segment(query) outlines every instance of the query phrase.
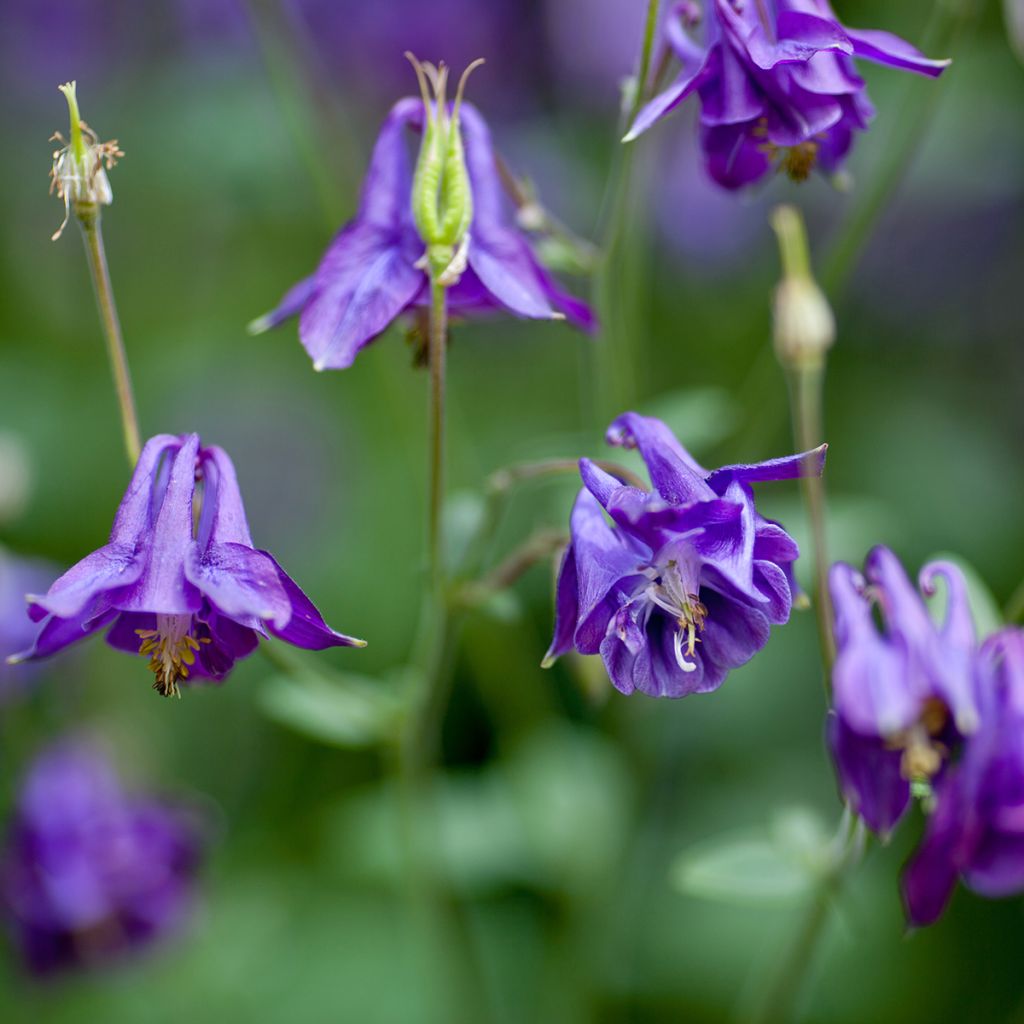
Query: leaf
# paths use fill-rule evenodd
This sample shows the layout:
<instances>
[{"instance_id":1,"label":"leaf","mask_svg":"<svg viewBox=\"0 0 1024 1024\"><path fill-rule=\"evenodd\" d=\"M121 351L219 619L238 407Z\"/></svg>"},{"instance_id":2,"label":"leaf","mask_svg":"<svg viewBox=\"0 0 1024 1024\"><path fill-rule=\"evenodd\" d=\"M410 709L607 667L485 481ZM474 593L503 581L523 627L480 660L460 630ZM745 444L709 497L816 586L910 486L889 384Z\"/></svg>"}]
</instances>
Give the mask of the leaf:
<instances>
[{"instance_id":1,"label":"leaf","mask_svg":"<svg viewBox=\"0 0 1024 1024\"><path fill-rule=\"evenodd\" d=\"M983 638L1003 627L1004 621L999 604L978 572L970 563L958 555L945 552L940 552L927 559L928 562L939 560L952 563L963 572L966 583L968 598L979 638ZM945 587L940 585L936 597L928 602L933 613L940 622L944 619L948 596Z\"/></svg>"},{"instance_id":2,"label":"leaf","mask_svg":"<svg viewBox=\"0 0 1024 1024\"><path fill-rule=\"evenodd\" d=\"M259 695L258 702L264 713L279 723L320 742L341 747L364 747L388 740L395 735L403 706L398 690L392 682L360 676L301 671L295 674L277 674L267 681Z\"/></svg>"},{"instance_id":3,"label":"leaf","mask_svg":"<svg viewBox=\"0 0 1024 1024\"><path fill-rule=\"evenodd\" d=\"M742 906L784 906L804 897L819 883L830 863L830 843L817 817L804 809L788 809L777 814L768 828L747 829L697 844L680 854L671 868L670 879L675 888L686 894L718 902Z\"/></svg>"}]
</instances>

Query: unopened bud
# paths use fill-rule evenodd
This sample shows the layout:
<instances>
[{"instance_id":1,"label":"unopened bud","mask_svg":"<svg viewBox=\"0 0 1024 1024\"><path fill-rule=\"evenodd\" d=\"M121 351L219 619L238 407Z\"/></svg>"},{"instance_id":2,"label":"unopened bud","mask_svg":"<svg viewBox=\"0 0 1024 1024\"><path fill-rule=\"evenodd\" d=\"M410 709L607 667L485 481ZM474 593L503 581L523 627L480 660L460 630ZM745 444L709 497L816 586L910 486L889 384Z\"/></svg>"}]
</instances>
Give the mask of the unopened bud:
<instances>
[{"instance_id":1,"label":"unopened bud","mask_svg":"<svg viewBox=\"0 0 1024 1024\"><path fill-rule=\"evenodd\" d=\"M405 53L417 75L424 107L423 138L415 170L411 202L414 221L426 249L420 265L430 274L432 280L443 287L449 287L457 282L465 268L469 242L469 231L473 215L473 199L460 128L460 113L465 83L470 72L484 62L478 59L468 66L460 79L451 111L447 108L446 95L448 68L442 63L437 66L420 62L410 53Z\"/></svg>"},{"instance_id":2,"label":"unopened bud","mask_svg":"<svg viewBox=\"0 0 1024 1024\"><path fill-rule=\"evenodd\" d=\"M822 365L827 351L835 341L835 320L827 298L811 274L805 230L800 214L792 206L780 206L772 214L772 225L777 235L783 268L783 277L775 292L773 310L774 345L779 362L788 369L814 368Z\"/></svg>"},{"instance_id":3,"label":"unopened bud","mask_svg":"<svg viewBox=\"0 0 1024 1024\"><path fill-rule=\"evenodd\" d=\"M51 137L51 141L59 141L63 147L54 152L50 175L52 191L65 202L65 218L52 238L59 239L73 210L78 217L95 216L99 206L112 204L113 197L107 173L124 154L120 149L116 140L101 143L96 135L81 118L76 95L76 83L72 81L58 87L68 102L70 125L70 139L66 141L58 131Z\"/></svg>"}]
</instances>

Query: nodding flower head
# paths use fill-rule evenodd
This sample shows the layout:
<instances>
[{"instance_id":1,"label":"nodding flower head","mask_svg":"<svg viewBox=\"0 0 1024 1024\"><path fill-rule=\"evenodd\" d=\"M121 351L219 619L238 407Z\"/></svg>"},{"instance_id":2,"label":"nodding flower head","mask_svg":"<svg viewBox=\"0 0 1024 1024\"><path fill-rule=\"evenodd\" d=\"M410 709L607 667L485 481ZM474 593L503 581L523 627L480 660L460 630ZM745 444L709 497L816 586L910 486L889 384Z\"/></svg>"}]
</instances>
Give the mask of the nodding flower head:
<instances>
[{"instance_id":1,"label":"nodding flower head","mask_svg":"<svg viewBox=\"0 0 1024 1024\"><path fill-rule=\"evenodd\" d=\"M931 76L940 75L950 61L928 59L903 40L885 31L852 29L840 23L827 0L707 0L703 19L693 0L678 1L664 24L664 42L682 66L676 80L640 110L625 139L633 140L694 93L699 96L701 143L709 176L724 188L739 189L777 170L797 181L805 181L816 168L832 175L839 170L852 145L855 133L866 129L875 113L854 63L854 57Z\"/></svg>"},{"instance_id":2,"label":"nodding flower head","mask_svg":"<svg viewBox=\"0 0 1024 1024\"><path fill-rule=\"evenodd\" d=\"M65 204L65 218L51 239L56 240L61 236L73 209L79 217L94 216L99 206L112 204L113 196L107 173L124 154L116 139L108 142L100 142L97 136L81 118L77 100L76 83L72 81L58 87L68 102L70 123L70 140L66 140L58 131L50 139L61 143L61 148L54 152L50 174L51 189Z\"/></svg>"},{"instance_id":3,"label":"nodding flower head","mask_svg":"<svg viewBox=\"0 0 1024 1024\"><path fill-rule=\"evenodd\" d=\"M472 71L484 63L483 58L472 62L461 75L450 111L446 99L448 68L442 61L437 67L430 63L419 61L408 51L406 56L416 72L423 104L424 129L412 187L412 211L416 227L427 248L423 258L423 265L435 282L445 287L455 284L466 268L470 226L473 218L473 198L460 125L460 117L465 84Z\"/></svg>"},{"instance_id":4,"label":"nodding flower head","mask_svg":"<svg viewBox=\"0 0 1024 1024\"><path fill-rule=\"evenodd\" d=\"M898 822L914 792L931 802L934 786L949 764L952 752L979 727L975 632L963 574L950 562L933 562L921 569L919 593L890 549L878 546L868 554L863 575L851 566L838 562L830 571L830 588L834 607L837 656L833 672L833 711L829 726L830 741L843 793L872 829L886 834ZM945 622L935 625L921 595L934 593L939 579L943 580L948 594Z\"/></svg>"},{"instance_id":5,"label":"nodding flower head","mask_svg":"<svg viewBox=\"0 0 1024 1024\"><path fill-rule=\"evenodd\" d=\"M709 472L698 465L662 421L628 412L613 422L606 437L610 444L639 449L649 472L653 491L623 484L586 458L579 462L583 483L570 518L571 542L564 558L558 582L555 634L544 664L569 651L601 655L613 685L622 692L674 697L717 689L731 669L748 661L768 640L771 625L787 621L796 589L792 568L799 549L780 525L763 518L756 510L751 482L789 478L822 471L825 449L757 464L728 466Z\"/></svg>"},{"instance_id":6,"label":"nodding flower head","mask_svg":"<svg viewBox=\"0 0 1024 1024\"><path fill-rule=\"evenodd\" d=\"M29 595L29 615L41 625L32 647L10 659L16 662L45 657L92 633L107 628L107 642L116 648L145 656L154 677L153 688L163 696L179 695L179 685L199 679L220 680L269 633L296 646L316 650L337 646L364 646L364 642L331 630L300 588L267 552L253 547L233 463L220 447L201 447L197 434L180 436L158 435L147 441L116 516L109 542L70 569L43 595Z\"/></svg>"}]
</instances>

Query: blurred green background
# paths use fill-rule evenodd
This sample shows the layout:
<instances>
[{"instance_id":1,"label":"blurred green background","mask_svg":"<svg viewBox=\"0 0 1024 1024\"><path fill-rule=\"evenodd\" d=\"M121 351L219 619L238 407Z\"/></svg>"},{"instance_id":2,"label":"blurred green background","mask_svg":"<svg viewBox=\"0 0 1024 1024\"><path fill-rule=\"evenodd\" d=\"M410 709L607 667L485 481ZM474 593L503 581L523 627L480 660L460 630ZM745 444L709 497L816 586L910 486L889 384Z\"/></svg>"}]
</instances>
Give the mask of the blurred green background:
<instances>
[{"instance_id":1,"label":"blurred green background","mask_svg":"<svg viewBox=\"0 0 1024 1024\"><path fill-rule=\"evenodd\" d=\"M314 374L292 326L252 339L244 326L314 267L333 230L350 214L375 131L392 101L414 86L401 51L458 64L480 54L490 59L471 87L507 160L577 232L593 238L615 147L619 81L634 65L645 5L637 0L256 3L5 0L0 5L0 106L7 143L0 203L0 489L7 488L0 541L11 552L70 564L103 542L128 477L101 337L76 225L51 244L63 210L46 195L50 132L67 124L58 82L77 77L83 115L103 138L117 137L128 154L111 175L116 200L102 220L145 434L195 430L233 455L257 545L271 549L336 627L371 643L299 662L332 674L300 695L260 653L239 666L224 686L190 690L179 703L156 699L143 664L94 641L50 666L32 698L2 707L2 800L8 805L27 757L50 736L82 726L108 738L130 783L200 803L214 825L201 914L190 930L130 966L41 988L22 975L12 949L0 957L0 1020L11 1021L454 1021L447 981L460 947L424 948L406 910L387 756L362 742L360 674L386 690L410 655L421 597L426 486L426 377L393 327L343 373ZM704 464L759 460L791 451L784 382L770 355L770 292L779 271L766 214L781 199L804 208L816 257L826 258L909 129L935 115L836 300L839 335L826 382L832 555L859 561L874 542L891 544L912 570L936 551L957 552L1004 602L1024 574L1021 283L1024 278L1024 80L996 3L982 5L950 42L956 63L939 83L864 67L880 115L854 151L849 192L776 180L751 197L717 195L699 177L689 110L642 139L623 273L613 277L612 301L627 321L634 381L613 380L615 397L667 419ZM504 599L467 618L446 721L437 827L486 1009L461 1010L461 1020L721 1022L750 1011L798 924L808 895L799 884L756 884L773 865L754 860L721 886L692 879L715 837L832 831L841 811L822 737L824 705L812 615L802 612L716 694L673 702L614 694L599 665L565 660L545 674L538 666L551 632L551 572L537 567ZM887 848L873 847L833 912L801 1003L801 1021L844 1022L1024 1021L1020 966L1024 920L1019 899L993 905L962 891L938 926L905 937L896 877L922 826L917 813ZM595 394L595 341L556 325L499 320L455 326L450 362L451 537L465 534L487 474L514 461L598 453L611 408ZM499 556L540 525L565 525L575 485L570 478L517 490L494 551ZM837 2L846 23L890 29L923 44L935 3ZM805 535L795 486L762 487L763 511Z\"/></svg>"}]
</instances>

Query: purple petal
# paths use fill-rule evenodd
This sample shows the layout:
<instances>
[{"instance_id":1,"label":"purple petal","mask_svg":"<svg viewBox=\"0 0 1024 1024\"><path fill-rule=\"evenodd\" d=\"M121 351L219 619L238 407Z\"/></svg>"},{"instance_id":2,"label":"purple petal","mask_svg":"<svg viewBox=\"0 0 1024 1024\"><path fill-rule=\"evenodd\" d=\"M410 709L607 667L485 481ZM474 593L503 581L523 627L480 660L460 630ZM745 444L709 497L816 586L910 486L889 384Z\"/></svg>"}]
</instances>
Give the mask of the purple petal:
<instances>
[{"instance_id":1,"label":"purple petal","mask_svg":"<svg viewBox=\"0 0 1024 1024\"><path fill-rule=\"evenodd\" d=\"M272 623L268 623L268 627L273 635L295 646L310 650L320 650L340 646L365 646L366 642L337 632L328 626L316 608L305 594L278 564L274 562L280 581L291 604L292 613L286 625L279 629Z\"/></svg>"},{"instance_id":2,"label":"purple petal","mask_svg":"<svg viewBox=\"0 0 1024 1024\"><path fill-rule=\"evenodd\" d=\"M641 416L634 412L627 412L613 421L606 434L607 443L627 448L637 448L646 464L653 486L666 501L682 504L703 500L713 500L716 495L705 483L705 472L681 445L666 424L654 418Z\"/></svg>"},{"instance_id":3,"label":"purple petal","mask_svg":"<svg viewBox=\"0 0 1024 1024\"><path fill-rule=\"evenodd\" d=\"M185 576L223 615L249 626L253 625L251 620L264 621L272 628L280 630L286 626L292 614L292 605L279 577L276 563L269 554L238 543L211 543L204 551L195 543L189 550L185 565Z\"/></svg>"},{"instance_id":4,"label":"purple petal","mask_svg":"<svg viewBox=\"0 0 1024 1024\"><path fill-rule=\"evenodd\" d=\"M218 446L210 446L200 452L201 467L204 478L204 488L201 518L197 536L200 546L205 547L209 542L241 544L251 548L253 544L234 466L226 452Z\"/></svg>"},{"instance_id":5,"label":"purple petal","mask_svg":"<svg viewBox=\"0 0 1024 1024\"><path fill-rule=\"evenodd\" d=\"M719 494L723 493L733 479L745 482L759 482L785 480L806 476L819 476L823 473L828 444L823 444L819 447L806 452L753 464L739 464L722 467L710 473L707 478L708 484Z\"/></svg>"},{"instance_id":6,"label":"purple petal","mask_svg":"<svg viewBox=\"0 0 1024 1024\"><path fill-rule=\"evenodd\" d=\"M709 74L709 63L701 63L684 69L677 77L673 83L641 108L622 141L627 143L633 141L661 119L669 114L697 89Z\"/></svg>"},{"instance_id":7,"label":"purple petal","mask_svg":"<svg viewBox=\"0 0 1024 1024\"><path fill-rule=\"evenodd\" d=\"M313 360L315 369L342 369L351 365L360 349L382 332L416 297L425 286L425 274L414 267L401 237L390 230L357 221L345 228L330 245L317 271L317 292L302 312L299 330L302 343Z\"/></svg>"},{"instance_id":8,"label":"purple petal","mask_svg":"<svg viewBox=\"0 0 1024 1024\"><path fill-rule=\"evenodd\" d=\"M251 332L256 333L275 328L288 319L299 314L316 291L316 275L312 274L298 282L287 290L277 306L272 310L256 320L250 327Z\"/></svg>"},{"instance_id":9,"label":"purple petal","mask_svg":"<svg viewBox=\"0 0 1024 1024\"><path fill-rule=\"evenodd\" d=\"M848 34L854 46L854 56L933 77L938 77L951 63L950 59L934 60L927 58L916 49L900 37L884 31L847 29Z\"/></svg>"},{"instance_id":10,"label":"purple petal","mask_svg":"<svg viewBox=\"0 0 1024 1024\"><path fill-rule=\"evenodd\" d=\"M832 51L850 54L854 51L850 38L837 22L806 13L788 10L779 12L776 22L777 41L768 39L762 26L758 25L746 39L746 47L752 61L761 69L769 70L784 62L806 62L821 51Z\"/></svg>"},{"instance_id":11,"label":"purple petal","mask_svg":"<svg viewBox=\"0 0 1024 1024\"><path fill-rule=\"evenodd\" d=\"M852 808L875 833L887 837L905 812L910 800L910 786L901 773L901 751L888 748L883 740L863 736L851 729L838 714L831 713L827 725L828 739L843 795Z\"/></svg>"},{"instance_id":12,"label":"purple petal","mask_svg":"<svg viewBox=\"0 0 1024 1024\"><path fill-rule=\"evenodd\" d=\"M132 548L111 544L91 553L56 580L45 596L27 595L31 605L47 614L62 618L76 618L91 607L101 593L116 596L116 592L137 582L145 569L145 559ZM35 611L32 616L38 621L39 612Z\"/></svg>"},{"instance_id":13,"label":"purple petal","mask_svg":"<svg viewBox=\"0 0 1024 1024\"><path fill-rule=\"evenodd\" d=\"M405 130L407 126L417 127L422 124L423 112L422 103L417 99L407 97L399 101L392 107L378 135L363 184L358 215L360 222L394 231L403 223L411 219L410 203L412 176Z\"/></svg>"},{"instance_id":14,"label":"purple petal","mask_svg":"<svg viewBox=\"0 0 1024 1024\"><path fill-rule=\"evenodd\" d=\"M93 609L73 617L63 618L51 616L45 620L31 647L8 658L13 663L17 663L45 658L86 637L91 635L110 623L117 613L115 609L108 608L98 615Z\"/></svg>"},{"instance_id":15,"label":"purple petal","mask_svg":"<svg viewBox=\"0 0 1024 1024\"><path fill-rule=\"evenodd\" d=\"M565 550L561 562L556 589L555 621L553 638L541 664L547 668L559 657L573 648L573 640L578 618L578 580L574 549L571 543Z\"/></svg>"},{"instance_id":16,"label":"purple petal","mask_svg":"<svg viewBox=\"0 0 1024 1024\"><path fill-rule=\"evenodd\" d=\"M139 583L117 602L123 611L146 611L168 614L187 614L195 611L200 605L199 595L186 580L184 570L185 558L192 544L193 514L193 499L199 442L198 435L192 434L185 437L172 460L167 486L150 539L147 565Z\"/></svg>"}]
</instances>

